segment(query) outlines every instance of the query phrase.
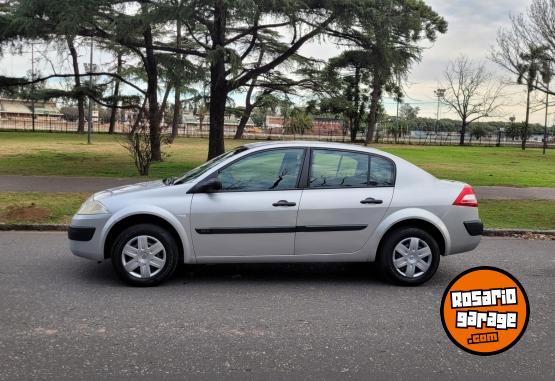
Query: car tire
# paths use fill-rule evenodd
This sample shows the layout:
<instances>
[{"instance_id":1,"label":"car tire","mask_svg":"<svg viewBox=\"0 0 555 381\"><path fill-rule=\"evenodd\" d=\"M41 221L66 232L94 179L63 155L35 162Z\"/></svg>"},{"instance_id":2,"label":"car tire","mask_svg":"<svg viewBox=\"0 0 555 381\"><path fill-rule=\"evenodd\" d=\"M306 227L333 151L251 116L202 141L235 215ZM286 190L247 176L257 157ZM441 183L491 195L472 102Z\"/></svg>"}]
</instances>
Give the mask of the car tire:
<instances>
[{"instance_id":1,"label":"car tire","mask_svg":"<svg viewBox=\"0 0 555 381\"><path fill-rule=\"evenodd\" d=\"M381 275L385 276L387 280L400 285L407 286L415 286L423 284L431 278L435 273L439 265L440 259L440 251L438 243L427 231L414 227L405 227L388 233L381 246L378 255L378 269Z\"/></svg>"},{"instance_id":2,"label":"car tire","mask_svg":"<svg viewBox=\"0 0 555 381\"><path fill-rule=\"evenodd\" d=\"M164 228L151 224L139 224L127 228L118 235L112 246L111 254L112 264L118 277L132 286L155 286L161 284L173 275L178 265L179 259L179 252L177 244L173 236Z\"/></svg>"}]
</instances>

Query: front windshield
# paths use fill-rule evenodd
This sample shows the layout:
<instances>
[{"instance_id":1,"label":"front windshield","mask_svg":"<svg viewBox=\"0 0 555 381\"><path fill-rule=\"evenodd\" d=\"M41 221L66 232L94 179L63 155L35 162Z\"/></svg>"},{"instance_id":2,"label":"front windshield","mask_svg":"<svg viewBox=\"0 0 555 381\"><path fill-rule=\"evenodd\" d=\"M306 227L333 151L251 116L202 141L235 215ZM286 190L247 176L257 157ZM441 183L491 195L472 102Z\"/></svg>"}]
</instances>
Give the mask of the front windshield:
<instances>
[{"instance_id":1,"label":"front windshield","mask_svg":"<svg viewBox=\"0 0 555 381\"><path fill-rule=\"evenodd\" d=\"M246 150L246 147L239 147L222 154L193 169L189 171L179 178L174 181L173 184L179 184L188 182L193 180L197 178L225 160L237 154Z\"/></svg>"}]
</instances>

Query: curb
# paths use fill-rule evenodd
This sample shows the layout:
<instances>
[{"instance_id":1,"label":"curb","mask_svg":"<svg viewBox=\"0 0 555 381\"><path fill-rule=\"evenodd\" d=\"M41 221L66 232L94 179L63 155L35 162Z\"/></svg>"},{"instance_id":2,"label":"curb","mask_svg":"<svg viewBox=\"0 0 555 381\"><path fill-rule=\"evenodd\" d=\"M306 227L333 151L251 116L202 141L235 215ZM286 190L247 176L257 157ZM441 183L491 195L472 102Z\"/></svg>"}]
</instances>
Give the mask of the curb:
<instances>
[{"instance_id":1,"label":"curb","mask_svg":"<svg viewBox=\"0 0 555 381\"><path fill-rule=\"evenodd\" d=\"M547 236L555 238L555 230L538 230L516 229L484 229L483 236L492 237L508 237L528 235L540 235Z\"/></svg>"},{"instance_id":2,"label":"curb","mask_svg":"<svg viewBox=\"0 0 555 381\"><path fill-rule=\"evenodd\" d=\"M483 236L490 237L504 237L527 236L533 235L538 236L544 236L555 237L555 230L539 230L517 229L484 229ZM0 231L67 231L69 225L59 224L10 224L0 223Z\"/></svg>"},{"instance_id":3,"label":"curb","mask_svg":"<svg viewBox=\"0 0 555 381\"><path fill-rule=\"evenodd\" d=\"M10 224L0 223L0 231L68 231L68 225L60 224Z\"/></svg>"}]
</instances>

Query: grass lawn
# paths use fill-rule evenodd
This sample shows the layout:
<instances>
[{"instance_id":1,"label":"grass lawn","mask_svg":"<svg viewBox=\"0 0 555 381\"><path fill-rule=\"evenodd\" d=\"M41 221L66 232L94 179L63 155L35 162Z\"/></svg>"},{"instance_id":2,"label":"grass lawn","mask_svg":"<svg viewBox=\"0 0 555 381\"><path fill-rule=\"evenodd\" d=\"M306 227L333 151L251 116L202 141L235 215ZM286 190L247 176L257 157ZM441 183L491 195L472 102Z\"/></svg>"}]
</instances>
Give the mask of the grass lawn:
<instances>
[{"instance_id":1,"label":"grass lawn","mask_svg":"<svg viewBox=\"0 0 555 381\"><path fill-rule=\"evenodd\" d=\"M27 192L0 192L0 223L43 223L68 224L72 216L89 195L85 193L49 193Z\"/></svg>"},{"instance_id":2,"label":"grass lawn","mask_svg":"<svg viewBox=\"0 0 555 381\"><path fill-rule=\"evenodd\" d=\"M479 208L480 216L484 223L486 228L511 228L534 229L555 230L555 201L533 200L481 200Z\"/></svg>"},{"instance_id":3,"label":"grass lawn","mask_svg":"<svg viewBox=\"0 0 555 381\"><path fill-rule=\"evenodd\" d=\"M0 192L0 223L58 223L67 224L80 205L89 195L85 193L47 193L25 192ZM502 200L485 200L480 202L480 215L485 224L486 228L514 228L537 229L555 229L555 202L551 201L517 200L506 201Z\"/></svg>"},{"instance_id":4,"label":"grass lawn","mask_svg":"<svg viewBox=\"0 0 555 381\"><path fill-rule=\"evenodd\" d=\"M55 133L30 133L0 132L0 174L25 175L99 176L122 177L137 176L132 159L122 145L122 136L93 135L93 145L86 145L86 135ZM483 185L491 185L555 187L555 150L550 150L546 156L542 155L540 149L529 149L523 152L519 148L473 147L445 147L394 145L376 145L376 147L400 156L422 167L438 177L464 181L476 186ZM150 177L158 178L181 174L205 161L207 150L208 139L178 138L173 145L163 148L166 155L164 162L152 164ZM247 141L226 140L226 150Z\"/></svg>"}]
</instances>

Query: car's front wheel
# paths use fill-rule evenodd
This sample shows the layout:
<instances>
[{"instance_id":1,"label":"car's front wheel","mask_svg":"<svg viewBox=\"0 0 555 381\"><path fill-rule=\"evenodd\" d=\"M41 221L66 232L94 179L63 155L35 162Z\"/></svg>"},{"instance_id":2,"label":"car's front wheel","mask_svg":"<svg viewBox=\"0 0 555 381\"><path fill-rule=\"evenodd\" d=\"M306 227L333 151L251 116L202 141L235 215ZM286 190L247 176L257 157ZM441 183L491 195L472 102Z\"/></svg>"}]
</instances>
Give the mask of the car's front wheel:
<instances>
[{"instance_id":1,"label":"car's front wheel","mask_svg":"<svg viewBox=\"0 0 555 381\"><path fill-rule=\"evenodd\" d=\"M136 286L154 286L163 282L172 276L178 266L179 253L177 245L172 235L166 230L158 226L150 224L140 224L129 227L121 232L116 238L112 247L111 257L113 266L118 276L127 283Z\"/></svg>"},{"instance_id":2,"label":"car's front wheel","mask_svg":"<svg viewBox=\"0 0 555 381\"><path fill-rule=\"evenodd\" d=\"M410 227L411 228L402 228L389 233L385 238L378 255L378 262L381 273L385 275L389 280L402 285L413 286L419 285L430 279L435 273L439 265L440 257L440 251L438 243L429 233L422 229Z\"/></svg>"}]
</instances>

